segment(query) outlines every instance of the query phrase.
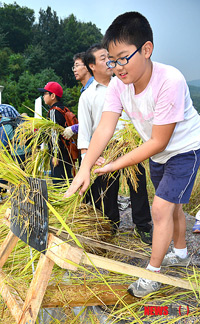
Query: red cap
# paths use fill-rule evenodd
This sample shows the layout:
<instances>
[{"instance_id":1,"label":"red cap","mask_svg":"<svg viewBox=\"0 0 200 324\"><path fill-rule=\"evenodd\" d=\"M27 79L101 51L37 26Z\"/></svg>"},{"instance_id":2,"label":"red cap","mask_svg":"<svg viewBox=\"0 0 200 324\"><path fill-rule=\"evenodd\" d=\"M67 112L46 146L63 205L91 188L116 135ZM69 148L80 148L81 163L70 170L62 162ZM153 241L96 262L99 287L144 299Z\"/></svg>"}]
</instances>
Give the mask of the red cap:
<instances>
[{"instance_id":1,"label":"red cap","mask_svg":"<svg viewBox=\"0 0 200 324\"><path fill-rule=\"evenodd\" d=\"M63 90L59 83L55 82L48 82L45 86L44 88L39 88L37 89L41 92L46 92L48 91L55 94L57 96L61 98L63 94Z\"/></svg>"}]
</instances>

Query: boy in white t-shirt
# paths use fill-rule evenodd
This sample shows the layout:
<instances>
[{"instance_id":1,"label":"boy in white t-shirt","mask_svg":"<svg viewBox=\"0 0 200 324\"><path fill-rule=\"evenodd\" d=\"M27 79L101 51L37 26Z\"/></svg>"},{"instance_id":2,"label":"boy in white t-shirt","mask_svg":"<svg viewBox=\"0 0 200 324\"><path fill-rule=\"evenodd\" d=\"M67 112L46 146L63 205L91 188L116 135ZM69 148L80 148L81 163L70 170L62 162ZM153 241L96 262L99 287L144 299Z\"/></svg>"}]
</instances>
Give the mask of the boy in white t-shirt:
<instances>
[{"instance_id":1,"label":"boy in white t-shirt","mask_svg":"<svg viewBox=\"0 0 200 324\"><path fill-rule=\"evenodd\" d=\"M136 12L128 12L115 19L106 32L103 42L109 53L110 60L107 64L113 71L116 76L109 85L101 120L92 138L87 154L79 171L65 195L67 198L80 188L80 195L85 191L90 181L90 170L112 136L123 107L143 140L143 144L127 154L96 170L99 175L121 169L125 167L139 163L149 158L151 177L156 191L152 207L152 217L154 225L151 259L146 269L159 273L161 265L187 265L189 261L185 239L186 225L185 216L182 209L182 203L188 203L198 168L200 164L200 117L193 106L185 79L179 71L173 67L158 63L152 62L150 58L153 50L153 34L147 18ZM158 282L140 278L129 286L128 292L137 297L142 297L159 289L162 284ZM173 252L165 255L173 238L174 248Z\"/></svg>"}]
</instances>

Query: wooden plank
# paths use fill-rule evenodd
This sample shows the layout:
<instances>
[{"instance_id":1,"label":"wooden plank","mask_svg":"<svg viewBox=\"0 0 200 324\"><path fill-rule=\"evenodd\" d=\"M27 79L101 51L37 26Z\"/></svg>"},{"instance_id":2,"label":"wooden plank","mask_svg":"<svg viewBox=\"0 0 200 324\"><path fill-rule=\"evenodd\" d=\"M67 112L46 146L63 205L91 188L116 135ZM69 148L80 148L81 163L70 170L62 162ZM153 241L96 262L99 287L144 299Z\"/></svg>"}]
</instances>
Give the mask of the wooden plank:
<instances>
[{"instance_id":1,"label":"wooden plank","mask_svg":"<svg viewBox=\"0 0 200 324\"><path fill-rule=\"evenodd\" d=\"M39 310L41 306L42 301L51 275L54 264L54 262L47 257L41 253L33 279L28 290L27 294L22 310L22 314L19 321L18 320L18 324L28 324L26 323L34 324L38 315Z\"/></svg>"},{"instance_id":2,"label":"wooden plank","mask_svg":"<svg viewBox=\"0 0 200 324\"><path fill-rule=\"evenodd\" d=\"M77 264L79 264L82 257L83 252L81 248L77 247L73 247L73 246L69 244L64 242L63 240L49 232L48 236L48 240L47 247L48 245L46 256L47 256L59 266L64 269L75 270L77 270L77 266L70 264L70 263L66 261L69 260ZM5 217L6 224L9 228L10 222L9 217L10 219L11 210L8 208L6 212ZM16 240L20 239L15 236ZM7 245L6 241L5 243L5 247ZM12 235L14 235L11 231Z\"/></svg>"},{"instance_id":3,"label":"wooden plank","mask_svg":"<svg viewBox=\"0 0 200 324\"><path fill-rule=\"evenodd\" d=\"M111 251L115 253L121 254L135 258L134 257L146 260L150 259L148 258L150 257L141 252L136 252L136 251L117 246L106 242L96 240L91 238L76 234L77 239L82 243L84 243L88 245L88 246L100 248L104 249L108 251ZM64 230L63 229L61 233L59 236L55 236L63 240L68 240L72 239L68 232ZM49 227L49 232L50 232L56 235L58 231L58 229L54 227L50 226ZM9 219L9 209L7 209L5 217L8 221ZM10 226L9 220L7 223L8 227Z\"/></svg>"},{"instance_id":4,"label":"wooden plank","mask_svg":"<svg viewBox=\"0 0 200 324\"><path fill-rule=\"evenodd\" d=\"M45 308L58 307L63 307L67 305L71 307L81 306L114 305L121 299L128 304L132 304L134 301L133 297L127 291L129 285L115 284L110 284L109 287L104 284L75 285L77 284L59 284L58 286L48 285L41 307Z\"/></svg>"},{"instance_id":5,"label":"wooden plank","mask_svg":"<svg viewBox=\"0 0 200 324\"><path fill-rule=\"evenodd\" d=\"M1 268L0 270L0 294L1 294L11 313L14 318L15 318L17 324L20 319L22 314L23 301L22 300L15 289L10 285L9 284L7 276L5 274Z\"/></svg>"},{"instance_id":6,"label":"wooden plank","mask_svg":"<svg viewBox=\"0 0 200 324\"><path fill-rule=\"evenodd\" d=\"M16 236L10 231L9 232L6 237L3 243L0 248L0 267L1 269L7 260L14 247L15 247L17 243L19 238Z\"/></svg>"},{"instance_id":7,"label":"wooden plank","mask_svg":"<svg viewBox=\"0 0 200 324\"><path fill-rule=\"evenodd\" d=\"M75 264L79 264L81 260L83 254L83 250L82 249L78 247L74 247L67 243L63 242L63 240L62 240L51 233L49 233L48 238L48 249L46 255L60 267L64 269L75 270L73 271L77 270L77 266L70 263L67 261L69 260L75 263Z\"/></svg>"},{"instance_id":8,"label":"wooden plank","mask_svg":"<svg viewBox=\"0 0 200 324\"><path fill-rule=\"evenodd\" d=\"M95 247L107 250L107 251L111 251L115 253L122 254L134 258L134 257L146 260L150 259L148 258L150 257L141 252L136 252L136 251L117 246L106 242L100 241L87 237L77 234L75 234L78 240L82 243L84 243L88 245L88 246ZM61 234L58 237L64 240L68 240L72 239L68 232L63 230L62 230ZM58 231L55 227L49 226L49 231L55 234L55 236Z\"/></svg>"},{"instance_id":9,"label":"wooden plank","mask_svg":"<svg viewBox=\"0 0 200 324\"><path fill-rule=\"evenodd\" d=\"M172 276L166 275L159 273L152 272L148 270L121 262L113 260L103 257L87 253L87 256L83 255L82 261L80 261L86 265L94 265L98 268L100 268L111 271L119 273L133 276L137 277L141 277L147 279L160 282L161 283L166 284L185 289L190 290L194 290L198 291L198 287L194 282L192 285L187 281Z\"/></svg>"}]
</instances>

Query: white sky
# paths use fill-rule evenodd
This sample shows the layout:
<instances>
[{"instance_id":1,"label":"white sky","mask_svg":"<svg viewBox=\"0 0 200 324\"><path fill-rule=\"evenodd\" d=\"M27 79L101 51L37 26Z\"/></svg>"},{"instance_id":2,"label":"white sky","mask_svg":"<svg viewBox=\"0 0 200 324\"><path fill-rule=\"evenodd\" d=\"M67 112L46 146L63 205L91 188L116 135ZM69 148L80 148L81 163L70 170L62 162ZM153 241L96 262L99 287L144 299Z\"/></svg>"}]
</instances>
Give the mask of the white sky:
<instances>
[{"instance_id":1,"label":"white sky","mask_svg":"<svg viewBox=\"0 0 200 324\"><path fill-rule=\"evenodd\" d=\"M59 18L67 17L72 13L76 16L77 20L84 22L92 22L100 29L103 34L112 22L118 15L128 11L138 11L147 17L153 30L154 36L154 51L152 60L172 65L178 68L184 75L187 81L200 79L200 0L112 0L108 1L104 0L99 1L91 0L77 0L73 1L65 0L16 0L16 3L20 6L25 6L34 10L37 19L40 8L46 10L49 5L57 14ZM8 4L14 3L15 1L6 1L0 0L0 2Z\"/></svg>"}]
</instances>

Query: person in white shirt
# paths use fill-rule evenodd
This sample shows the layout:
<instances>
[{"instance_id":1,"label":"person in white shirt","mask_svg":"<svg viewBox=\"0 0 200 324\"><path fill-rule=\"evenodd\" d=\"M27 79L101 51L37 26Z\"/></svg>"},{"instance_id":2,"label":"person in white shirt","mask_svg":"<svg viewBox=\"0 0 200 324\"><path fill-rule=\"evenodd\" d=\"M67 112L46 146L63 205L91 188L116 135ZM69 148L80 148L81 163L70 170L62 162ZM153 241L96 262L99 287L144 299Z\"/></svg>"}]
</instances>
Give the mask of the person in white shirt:
<instances>
[{"instance_id":1,"label":"person in white shirt","mask_svg":"<svg viewBox=\"0 0 200 324\"><path fill-rule=\"evenodd\" d=\"M79 128L78 135L78 147L81 151L81 158L83 160L89 146L90 140L100 121L104 103L107 87L113 74L112 70L107 67L106 63L108 60L108 55L107 50L103 49L100 44L94 44L86 51L85 60L86 65L91 69L94 79L90 86L82 93L79 100L78 111ZM86 202L94 200L96 208L102 210L102 199L103 197L104 211L106 216L111 220L113 233L115 233L119 225L119 220L120 220L117 200L119 187L119 174L118 172L110 179L101 176L96 179L91 188L92 195L88 194Z\"/></svg>"},{"instance_id":2,"label":"person in white shirt","mask_svg":"<svg viewBox=\"0 0 200 324\"><path fill-rule=\"evenodd\" d=\"M81 94L89 87L92 82L93 82L94 78L92 74L92 71L86 67L85 62L85 52L83 52L75 54L73 58L74 64L72 68L73 73L76 80L81 82L82 86L81 91L80 89ZM68 140L73 136L73 135L78 133L78 124L77 124L70 126L66 127L63 133L63 137Z\"/></svg>"}]
</instances>

